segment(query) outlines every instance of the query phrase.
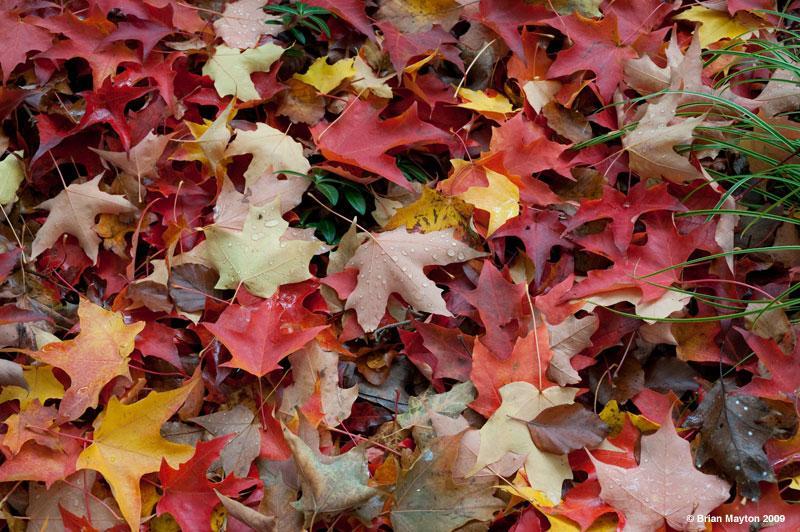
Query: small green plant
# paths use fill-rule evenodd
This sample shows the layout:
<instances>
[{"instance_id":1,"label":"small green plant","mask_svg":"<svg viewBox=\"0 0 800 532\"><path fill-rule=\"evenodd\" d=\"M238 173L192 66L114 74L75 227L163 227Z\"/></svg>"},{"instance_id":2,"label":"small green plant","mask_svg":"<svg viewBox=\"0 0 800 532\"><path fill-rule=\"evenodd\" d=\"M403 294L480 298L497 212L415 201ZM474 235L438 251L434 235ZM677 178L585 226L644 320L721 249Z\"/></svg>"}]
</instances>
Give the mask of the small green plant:
<instances>
[{"instance_id":1,"label":"small green plant","mask_svg":"<svg viewBox=\"0 0 800 532\"><path fill-rule=\"evenodd\" d=\"M269 19L265 23L280 25L284 26L289 33L300 43L306 45L308 38L302 29L305 29L315 33L323 34L330 39L331 35L330 29L322 16L335 16L329 11L323 8L309 5L302 2L294 2L286 5L281 4L264 6L264 10L268 13L276 15L280 17L279 19Z\"/></svg>"}]
</instances>

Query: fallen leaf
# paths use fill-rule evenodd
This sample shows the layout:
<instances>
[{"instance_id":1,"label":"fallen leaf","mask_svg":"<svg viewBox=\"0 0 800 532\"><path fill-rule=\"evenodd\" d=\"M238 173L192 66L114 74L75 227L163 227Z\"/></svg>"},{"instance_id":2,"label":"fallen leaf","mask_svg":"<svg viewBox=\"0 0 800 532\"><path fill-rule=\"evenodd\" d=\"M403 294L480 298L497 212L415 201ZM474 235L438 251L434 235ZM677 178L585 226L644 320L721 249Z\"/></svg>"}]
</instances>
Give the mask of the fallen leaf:
<instances>
[{"instance_id":1,"label":"fallen leaf","mask_svg":"<svg viewBox=\"0 0 800 532\"><path fill-rule=\"evenodd\" d=\"M70 386L64 394L59 407L59 416L65 419L76 419L88 408L97 406L100 393L104 386L114 378L120 376L131 379L129 368L129 356L134 348L135 337L143 330L145 324L141 322L129 325L125 323L123 316L119 313L108 311L86 300L81 300L78 312L81 327L81 331L75 339L45 345L41 350L30 354L34 358L64 371L70 376Z\"/></svg>"},{"instance_id":2,"label":"fallen leaf","mask_svg":"<svg viewBox=\"0 0 800 532\"><path fill-rule=\"evenodd\" d=\"M723 471L725 476L738 484L740 495L756 500L760 494L759 482L776 482L772 468L763 449L765 442L776 435L776 429L765 420L770 414L770 409L765 402L757 398L740 394L733 382L720 379L705 396L698 409L686 419L685 426L700 428L700 439L695 456L695 461L698 467L712 460Z\"/></svg>"},{"instance_id":3,"label":"fallen leaf","mask_svg":"<svg viewBox=\"0 0 800 532\"><path fill-rule=\"evenodd\" d=\"M319 242L311 241L282 239L289 225L280 215L280 200L276 199L263 207L251 206L242 231L234 231L214 225L205 228L208 246L207 251L208 258L213 266L219 271L220 277L216 287L220 289L236 289L243 284L254 294L266 298L272 296L280 285L307 280L311 275L308 269L308 262L319 249Z\"/></svg>"},{"instance_id":4,"label":"fallen leaf","mask_svg":"<svg viewBox=\"0 0 800 532\"><path fill-rule=\"evenodd\" d=\"M601 497L605 501L623 512L626 518L626 529L641 531L658 529L666 523L675 530L705 530L706 526L701 519L689 520L687 516L705 516L729 498L730 485L718 477L702 473L694 468L689 443L678 436L669 414L655 434L643 436L641 443L641 455L639 467L628 469L608 464L591 457L602 488Z\"/></svg>"},{"instance_id":5,"label":"fallen leaf","mask_svg":"<svg viewBox=\"0 0 800 532\"><path fill-rule=\"evenodd\" d=\"M228 47L245 49L255 47L262 35L275 35L283 30L282 25L267 22L280 20L280 16L266 15L263 9L268 0L237 0L225 4L221 17L214 21L213 27L216 33Z\"/></svg>"},{"instance_id":6,"label":"fallen leaf","mask_svg":"<svg viewBox=\"0 0 800 532\"><path fill-rule=\"evenodd\" d=\"M315 88L320 94L327 94L334 90L346 80L351 78L357 73L354 64L355 58L345 59L341 59L332 64L327 63L328 56L323 56L318 58L312 63L304 74L294 74L294 78L303 82Z\"/></svg>"},{"instance_id":7,"label":"fallen leaf","mask_svg":"<svg viewBox=\"0 0 800 532\"><path fill-rule=\"evenodd\" d=\"M608 433L608 427L598 416L581 405L573 403L554 406L543 410L533 419L527 423L531 438L533 442L539 450L555 454L566 454L574 450L585 448L594 448L601 444Z\"/></svg>"},{"instance_id":8,"label":"fallen leaf","mask_svg":"<svg viewBox=\"0 0 800 532\"><path fill-rule=\"evenodd\" d=\"M283 55L284 49L274 43L268 43L261 46L243 51L224 45L217 46L213 54L203 68L202 72L213 80L215 88L220 96L232 95L244 102L259 99L259 94L250 76L253 72L265 72Z\"/></svg>"},{"instance_id":9,"label":"fallen leaf","mask_svg":"<svg viewBox=\"0 0 800 532\"><path fill-rule=\"evenodd\" d=\"M101 213L114 214L128 213L136 211L136 207L123 197L109 194L100 190L99 185L102 175L84 183L69 185L55 197L40 204L36 208L50 211L47 219L37 233L31 248L31 259L38 257L41 253L53 246L62 234L69 234L76 237L81 247L93 263L97 263L98 249L101 239L94 231L96 217Z\"/></svg>"},{"instance_id":10,"label":"fallen leaf","mask_svg":"<svg viewBox=\"0 0 800 532\"><path fill-rule=\"evenodd\" d=\"M110 486L124 518L133 530L138 530L141 519L141 504L140 479L145 474L159 471L163 459L174 467L191 458L195 450L189 445L172 443L162 437L159 432L161 425L171 417L185 401L193 386L193 382L166 392L151 392L144 399L126 406L115 397L111 398L103 415L96 424L92 444L82 451L76 464L79 469L91 469L101 473Z\"/></svg>"},{"instance_id":11,"label":"fallen leaf","mask_svg":"<svg viewBox=\"0 0 800 532\"><path fill-rule=\"evenodd\" d=\"M261 443L260 428L260 423L251 409L241 404L237 404L232 409L219 411L203 416L192 418L188 421L198 424L208 431L212 436L218 439L225 436L230 436L221 450L220 461L223 470L230 475L246 476L251 464L259 455Z\"/></svg>"},{"instance_id":12,"label":"fallen leaf","mask_svg":"<svg viewBox=\"0 0 800 532\"><path fill-rule=\"evenodd\" d=\"M421 530L433 532L448 532L474 521L484 522L492 519L492 514L502 506L502 502L493 495L495 482L491 479L479 478L455 479L452 472L458 440L458 436L433 439L429 447L418 450L417 456L410 468L400 473L394 493L394 505L391 511L391 522L396 532L413 532Z\"/></svg>"},{"instance_id":13,"label":"fallen leaf","mask_svg":"<svg viewBox=\"0 0 800 532\"><path fill-rule=\"evenodd\" d=\"M336 456L325 456L310 447L301 439L285 428L284 435L296 462L300 476L303 496L292 506L306 513L307 519L313 515L328 513L337 513L358 506L379 493L368 485L369 473L363 447L354 447L347 452Z\"/></svg>"},{"instance_id":14,"label":"fallen leaf","mask_svg":"<svg viewBox=\"0 0 800 532\"><path fill-rule=\"evenodd\" d=\"M305 175L310 169L310 165L304 156L301 144L285 134L263 123L259 123L254 131L237 131L234 140L230 143L225 152L226 157L247 154L254 156L244 174L247 186L252 187L267 173L279 173L287 171Z\"/></svg>"},{"instance_id":15,"label":"fallen leaf","mask_svg":"<svg viewBox=\"0 0 800 532\"><path fill-rule=\"evenodd\" d=\"M414 309L446 316L450 315L441 296L441 290L424 275L423 267L427 265L444 265L456 262L461 262L483 255L453 238L453 230L431 232L426 234L409 233L403 227L392 231L376 234L362 245L348 262L346 267L359 269L357 288L348 296L345 309L356 309L360 326L367 332L374 331L378 326L385 311L389 295L394 292L403 296Z\"/></svg>"},{"instance_id":16,"label":"fallen leaf","mask_svg":"<svg viewBox=\"0 0 800 532\"><path fill-rule=\"evenodd\" d=\"M552 501L560 501L563 481L573 477L566 456L540 451L533 442L527 424L547 408L567 404L572 404L578 389L554 386L540 390L528 382L513 382L502 387L499 391L502 403L480 430L480 446L476 461L468 474L470 476L502 459L509 452L525 457L525 467L531 486L535 489L542 492Z\"/></svg>"}]
</instances>

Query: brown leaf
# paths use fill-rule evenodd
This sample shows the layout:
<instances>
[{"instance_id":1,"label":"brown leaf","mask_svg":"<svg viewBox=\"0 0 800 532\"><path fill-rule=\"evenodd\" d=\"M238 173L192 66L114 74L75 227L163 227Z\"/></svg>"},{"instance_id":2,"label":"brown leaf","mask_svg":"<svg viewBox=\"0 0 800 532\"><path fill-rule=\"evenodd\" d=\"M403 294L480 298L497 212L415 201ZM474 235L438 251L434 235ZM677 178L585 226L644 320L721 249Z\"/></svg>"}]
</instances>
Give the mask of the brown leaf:
<instances>
[{"instance_id":1,"label":"brown leaf","mask_svg":"<svg viewBox=\"0 0 800 532\"><path fill-rule=\"evenodd\" d=\"M608 434L608 426L594 413L577 403L553 406L544 410L532 420L527 423L534 444L542 451L558 454L565 454L584 447L593 448L599 445Z\"/></svg>"},{"instance_id":2,"label":"brown leaf","mask_svg":"<svg viewBox=\"0 0 800 532\"><path fill-rule=\"evenodd\" d=\"M775 482L776 478L763 448L766 441L779 435L779 429L769 422L774 415L766 402L755 397L744 395L736 395L737 388L732 381L719 380L707 394L697 410L686 419L685 426L700 428L700 439L695 458L696 464L700 466L710 461L714 462L728 478L734 480L739 486L739 492L742 496L756 500L760 495L759 482Z\"/></svg>"},{"instance_id":3,"label":"brown leaf","mask_svg":"<svg viewBox=\"0 0 800 532\"><path fill-rule=\"evenodd\" d=\"M109 194L98 189L102 174L87 182L79 184L73 183L55 197L39 204L37 208L51 211L46 221L39 230L32 244L31 259L35 258L47 249L53 246L60 236L66 233L76 237L87 256L96 264L100 240L94 229L96 216L101 213L116 214L136 211L136 207L123 197Z\"/></svg>"},{"instance_id":4,"label":"brown leaf","mask_svg":"<svg viewBox=\"0 0 800 532\"><path fill-rule=\"evenodd\" d=\"M261 532L270 532L276 529L275 517L265 515L245 505L214 490L221 503L231 516L241 521L255 530Z\"/></svg>"}]
</instances>

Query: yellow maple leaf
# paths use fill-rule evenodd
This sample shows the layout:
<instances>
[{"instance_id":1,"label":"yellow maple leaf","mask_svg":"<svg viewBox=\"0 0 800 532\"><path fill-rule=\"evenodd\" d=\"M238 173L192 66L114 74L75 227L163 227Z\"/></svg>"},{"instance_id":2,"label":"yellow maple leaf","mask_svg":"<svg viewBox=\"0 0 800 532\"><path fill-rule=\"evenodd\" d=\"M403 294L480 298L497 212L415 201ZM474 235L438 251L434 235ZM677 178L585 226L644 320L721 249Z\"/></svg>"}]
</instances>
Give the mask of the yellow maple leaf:
<instances>
[{"instance_id":1,"label":"yellow maple leaf","mask_svg":"<svg viewBox=\"0 0 800 532\"><path fill-rule=\"evenodd\" d=\"M352 77L357 73L354 65L355 59L342 59L333 64L327 62L327 56L323 56L315 60L304 74L295 74L293 77L317 89L321 94L327 94L339 86L343 81Z\"/></svg>"},{"instance_id":2,"label":"yellow maple leaf","mask_svg":"<svg viewBox=\"0 0 800 532\"><path fill-rule=\"evenodd\" d=\"M609 437L613 437L619 434L624 426L624 422L626 415L634 426L642 432L651 432L658 429L659 425L651 421L644 416L620 411L619 406L616 400L610 400L599 414L599 416L610 428Z\"/></svg>"},{"instance_id":3,"label":"yellow maple leaf","mask_svg":"<svg viewBox=\"0 0 800 532\"><path fill-rule=\"evenodd\" d=\"M261 98L250 77L251 73L268 71L272 64L283 54L284 49L272 43L268 43L261 46L243 51L223 45L219 45L212 56L204 66L201 72L213 79L215 88L220 96L233 95L243 102Z\"/></svg>"},{"instance_id":4,"label":"yellow maple leaf","mask_svg":"<svg viewBox=\"0 0 800 532\"><path fill-rule=\"evenodd\" d=\"M75 339L59 342L49 343L40 350L31 354L33 358L59 368L66 372L70 378L70 386L64 395L59 408L60 418L73 419L78 417L88 408L97 406L100 392L107 383L117 376L122 376L130 379L128 363L130 353L133 351L135 338L144 328L144 321L129 325L125 323L122 314L106 310L82 298L78 309L81 331Z\"/></svg>"},{"instance_id":5,"label":"yellow maple leaf","mask_svg":"<svg viewBox=\"0 0 800 532\"><path fill-rule=\"evenodd\" d=\"M447 196L427 187L423 187L421 196L414 202L404 207L400 208L388 222L384 229L391 230L404 225L409 231L417 227L424 233L456 227L463 229L467 228L472 211L472 207L459 198Z\"/></svg>"},{"instance_id":6,"label":"yellow maple leaf","mask_svg":"<svg viewBox=\"0 0 800 532\"><path fill-rule=\"evenodd\" d=\"M137 225L135 220L131 223L124 223L117 214L100 214L99 220L95 227L96 233L105 240L103 242L104 248L110 250L123 258L127 256L126 250L127 244L126 235L133 232Z\"/></svg>"},{"instance_id":7,"label":"yellow maple leaf","mask_svg":"<svg viewBox=\"0 0 800 532\"><path fill-rule=\"evenodd\" d=\"M490 236L508 220L515 217L519 214L519 190L516 184L500 173L485 168L488 187L471 187L459 195L460 198L489 214L489 223L486 237Z\"/></svg>"},{"instance_id":8,"label":"yellow maple leaf","mask_svg":"<svg viewBox=\"0 0 800 532\"><path fill-rule=\"evenodd\" d=\"M216 175L222 175L224 168L224 161L226 157L226 149L231 137L231 132L229 123L235 113L232 101L219 115L214 121L206 121L202 124L185 122L195 141L186 142L182 147L180 155L175 157L181 160L199 161L209 166Z\"/></svg>"},{"instance_id":9,"label":"yellow maple leaf","mask_svg":"<svg viewBox=\"0 0 800 532\"><path fill-rule=\"evenodd\" d=\"M489 94L483 91L476 91L465 88L459 88L458 95L465 101L457 106L476 111L490 118L504 118L505 115L514 112L513 104L502 94L496 92Z\"/></svg>"},{"instance_id":10,"label":"yellow maple leaf","mask_svg":"<svg viewBox=\"0 0 800 532\"><path fill-rule=\"evenodd\" d=\"M76 463L77 469L90 469L100 472L108 483L125 519L133 530L139 530L142 504L140 486L140 480L142 476L159 470L163 458L174 468L192 457L194 450L192 446L168 441L161 436L160 427L182 406L195 384L191 381L182 387L165 392L152 392L140 401L127 405L121 403L117 397L111 398L102 417L96 422L93 443L81 452Z\"/></svg>"},{"instance_id":11,"label":"yellow maple leaf","mask_svg":"<svg viewBox=\"0 0 800 532\"><path fill-rule=\"evenodd\" d=\"M37 399L42 405L47 399L59 399L63 397L64 393L64 387L55 377L51 366L41 365L43 366L30 366L23 368L23 377L28 385L28 390L18 386L10 385L4 386L0 395L0 404L12 400L20 400L20 409L24 409L31 403Z\"/></svg>"},{"instance_id":12,"label":"yellow maple leaf","mask_svg":"<svg viewBox=\"0 0 800 532\"><path fill-rule=\"evenodd\" d=\"M699 32L700 43L703 48L707 46L723 39L729 39L744 38L757 27L753 25L746 25L742 23L737 19L730 16L727 11L720 11L714 10L701 6L694 6L689 9L673 17L674 19L692 21L700 24L696 31Z\"/></svg>"}]
</instances>

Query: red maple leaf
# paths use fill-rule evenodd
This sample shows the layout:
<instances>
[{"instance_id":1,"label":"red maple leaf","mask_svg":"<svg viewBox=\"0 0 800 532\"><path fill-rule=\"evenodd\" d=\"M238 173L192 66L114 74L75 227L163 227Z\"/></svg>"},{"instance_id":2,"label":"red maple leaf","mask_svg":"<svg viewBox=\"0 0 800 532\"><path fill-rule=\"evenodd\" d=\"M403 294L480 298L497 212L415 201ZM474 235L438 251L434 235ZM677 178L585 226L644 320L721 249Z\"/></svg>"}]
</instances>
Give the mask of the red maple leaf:
<instances>
[{"instance_id":1,"label":"red maple leaf","mask_svg":"<svg viewBox=\"0 0 800 532\"><path fill-rule=\"evenodd\" d=\"M287 310L276 295L253 307L232 305L223 312L215 323L203 323L206 329L216 336L231 353L233 359L222 366L239 368L260 377L279 367L278 362L290 354L298 350L313 339L320 332L328 326L323 325L306 328L294 321L287 321Z\"/></svg>"},{"instance_id":2,"label":"red maple leaf","mask_svg":"<svg viewBox=\"0 0 800 532\"><path fill-rule=\"evenodd\" d=\"M624 42L620 36L616 14L610 13L600 20L587 19L578 14L550 19L547 23L566 34L573 43L571 47L560 52L548 71L548 77L556 77L565 76L581 70L588 70L595 73L597 87L602 98L608 102L616 89L622 77L624 63L628 60L639 56L629 43Z\"/></svg>"},{"instance_id":3,"label":"red maple leaf","mask_svg":"<svg viewBox=\"0 0 800 532\"><path fill-rule=\"evenodd\" d=\"M396 148L427 144L445 144L451 142L451 137L443 131L418 119L416 103L398 116L385 120L379 120L380 111L368 103L355 98L345 109L339 119L330 124L324 123L318 124L311 129L316 145L325 157L330 160L358 167L384 177L405 188L411 189L410 184L397 166L394 158L386 152Z\"/></svg>"},{"instance_id":4,"label":"red maple leaf","mask_svg":"<svg viewBox=\"0 0 800 532\"><path fill-rule=\"evenodd\" d=\"M644 213L663 210L670 211L683 211L687 209L678 200L669 194L667 184L663 183L648 189L643 181L631 188L627 196L621 192L611 187L604 187L602 197L597 199L582 200L580 208L575 215L570 218L566 224L566 230L570 231L592 220L607 219L611 220L608 227L612 232L617 249L621 252L626 251L632 239L635 222Z\"/></svg>"},{"instance_id":5,"label":"red maple leaf","mask_svg":"<svg viewBox=\"0 0 800 532\"><path fill-rule=\"evenodd\" d=\"M261 482L254 479L243 479L230 475L220 482L210 482L207 477L207 470L219 456L223 448L236 434L230 434L205 442L198 442L193 458L174 469L163 459L159 474L162 486L163 494L157 505L157 514L170 513L183 530L205 530L209 528L213 510L220 502L214 490L229 497L236 497L241 492L256 486Z\"/></svg>"}]
</instances>

